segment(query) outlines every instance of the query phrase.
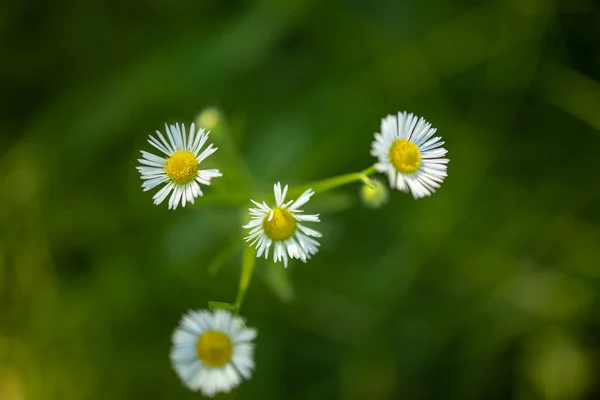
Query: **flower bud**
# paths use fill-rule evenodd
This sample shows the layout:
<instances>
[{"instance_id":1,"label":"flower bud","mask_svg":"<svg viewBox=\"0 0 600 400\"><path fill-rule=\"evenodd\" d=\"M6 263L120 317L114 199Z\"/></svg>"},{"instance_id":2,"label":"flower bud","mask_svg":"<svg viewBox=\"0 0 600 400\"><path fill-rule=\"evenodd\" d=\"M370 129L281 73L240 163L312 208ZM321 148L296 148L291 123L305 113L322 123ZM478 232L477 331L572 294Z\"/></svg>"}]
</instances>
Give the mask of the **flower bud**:
<instances>
[{"instance_id":1,"label":"flower bud","mask_svg":"<svg viewBox=\"0 0 600 400\"><path fill-rule=\"evenodd\" d=\"M369 179L368 183L364 183L362 187L360 192L361 198L365 206L371 208L376 209L380 207L387 202L388 196L388 191L386 187L379 180L375 179Z\"/></svg>"},{"instance_id":2,"label":"flower bud","mask_svg":"<svg viewBox=\"0 0 600 400\"><path fill-rule=\"evenodd\" d=\"M218 127L223 121L223 117L221 112L218 108L214 107L208 107L201 111L196 118L195 122L197 126L205 128L207 130L212 131Z\"/></svg>"}]
</instances>

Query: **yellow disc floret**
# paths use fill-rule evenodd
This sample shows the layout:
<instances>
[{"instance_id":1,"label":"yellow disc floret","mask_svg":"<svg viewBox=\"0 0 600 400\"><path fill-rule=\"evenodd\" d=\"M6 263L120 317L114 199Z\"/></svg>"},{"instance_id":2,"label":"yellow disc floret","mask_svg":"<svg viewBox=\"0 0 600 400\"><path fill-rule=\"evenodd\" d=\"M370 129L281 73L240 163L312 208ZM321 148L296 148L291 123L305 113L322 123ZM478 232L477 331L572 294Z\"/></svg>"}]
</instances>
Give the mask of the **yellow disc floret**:
<instances>
[{"instance_id":1,"label":"yellow disc floret","mask_svg":"<svg viewBox=\"0 0 600 400\"><path fill-rule=\"evenodd\" d=\"M170 156L165 165L165 172L172 182L180 185L184 185L192 181L196 178L198 170L198 161L192 152L188 151L177 151Z\"/></svg>"},{"instance_id":2,"label":"yellow disc floret","mask_svg":"<svg viewBox=\"0 0 600 400\"><path fill-rule=\"evenodd\" d=\"M419 168L421 161L421 154L419 148L413 143L405 139L397 139L392 145L389 152L389 158L391 163L398 172L405 173L413 173Z\"/></svg>"},{"instance_id":3,"label":"yellow disc floret","mask_svg":"<svg viewBox=\"0 0 600 400\"><path fill-rule=\"evenodd\" d=\"M288 210L277 207L272 210L273 215L269 221L270 213L268 213L263 220L263 228L266 234L270 239L279 241L280 240L285 240L293 236L296 230L296 221L292 214Z\"/></svg>"},{"instance_id":4,"label":"yellow disc floret","mask_svg":"<svg viewBox=\"0 0 600 400\"><path fill-rule=\"evenodd\" d=\"M199 338L196 344L196 350L198 358L206 365L210 367L219 367L229 362L231 358L233 350L232 343L228 336L221 332L215 331L205 331Z\"/></svg>"}]
</instances>

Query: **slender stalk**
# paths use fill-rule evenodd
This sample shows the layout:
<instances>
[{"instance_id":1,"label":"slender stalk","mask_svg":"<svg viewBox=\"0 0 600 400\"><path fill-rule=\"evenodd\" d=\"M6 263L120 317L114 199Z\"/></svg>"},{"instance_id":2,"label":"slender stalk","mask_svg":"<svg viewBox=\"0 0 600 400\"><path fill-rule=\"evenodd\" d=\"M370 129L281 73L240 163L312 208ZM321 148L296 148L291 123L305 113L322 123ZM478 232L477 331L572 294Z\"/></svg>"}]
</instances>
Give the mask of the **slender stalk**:
<instances>
[{"instance_id":1,"label":"slender stalk","mask_svg":"<svg viewBox=\"0 0 600 400\"><path fill-rule=\"evenodd\" d=\"M369 177L377 171L374 165L362 171L336 176L337 177L328 178L297 187L290 188L288 197L296 197L300 195L308 189L313 189L316 194L322 193L335 188L357 181L363 181L366 185L371 185ZM249 200L252 196L240 193L227 192L218 194L214 193L208 194L204 196L200 204L205 205L214 205L237 206L250 205ZM261 199L269 198L273 195L271 191L260 196Z\"/></svg>"},{"instance_id":2,"label":"slender stalk","mask_svg":"<svg viewBox=\"0 0 600 400\"><path fill-rule=\"evenodd\" d=\"M242 269L240 278L238 291L235 304L236 312L239 312L244 299L245 294L249 285L253 273L256 257L255 250L249 246L244 246L243 254L242 259Z\"/></svg>"},{"instance_id":3,"label":"slender stalk","mask_svg":"<svg viewBox=\"0 0 600 400\"><path fill-rule=\"evenodd\" d=\"M376 172L375 166L372 166L362 171L341 175L310 183L290 190L290 196L296 196L308 189L313 189L316 195L350 183L358 181L369 182L368 177Z\"/></svg>"}]
</instances>

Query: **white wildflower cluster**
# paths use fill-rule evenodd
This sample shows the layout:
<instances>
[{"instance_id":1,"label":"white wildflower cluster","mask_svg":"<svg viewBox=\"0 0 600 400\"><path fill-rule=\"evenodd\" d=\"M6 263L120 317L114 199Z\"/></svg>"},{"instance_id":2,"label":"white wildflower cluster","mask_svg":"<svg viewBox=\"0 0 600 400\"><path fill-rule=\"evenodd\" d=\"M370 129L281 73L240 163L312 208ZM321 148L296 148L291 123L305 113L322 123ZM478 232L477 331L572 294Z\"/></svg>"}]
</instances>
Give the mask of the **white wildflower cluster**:
<instances>
[{"instance_id":1,"label":"white wildflower cluster","mask_svg":"<svg viewBox=\"0 0 600 400\"><path fill-rule=\"evenodd\" d=\"M254 342L258 331L246 326L244 319L237 315L239 303L227 309L188 311L173 334L171 356L173 367L184 385L190 389L211 397L221 392L228 392L250 377L254 368ZM387 175L390 188L409 193L416 199L429 196L439 189L447 174L448 159L440 137L434 137L436 130L425 120L406 112L390 115L381 120L381 132L375 133L370 152L378 161L360 177L365 183L361 190L361 197L365 205L376 209L388 200L387 190L380 181L368 178L366 172L379 172ZM223 176L218 169L201 169L201 164L218 149L207 142L210 133L192 123L187 132L184 124L166 125L164 135L156 130L156 137L149 136L148 142L162 154L158 155L143 151L138 170L143 181L142 188L146 191L163 185L153 196L154 204L159 205L168 197L168 208L172 209L192 203L203 194L202 185L209 186L212 179ZM285 200L292 189L277 182L274 186L274 205L270 206L266 201L249 200L255 205L249 209L250 219L243 227L249 231L245 239L249 246L256 249L256 257L268 258L271 251L273 262L282 262L286 268L291 259L306 262L318 252L320 244L317 240L322 234L308 226L320 222L319 214L305 214L303 208L315 193L311 188L296 192L297 199ZM222 119L218 110L211 109L197 119L204 125L214 127Z\"/></svg>"}]
</instances>

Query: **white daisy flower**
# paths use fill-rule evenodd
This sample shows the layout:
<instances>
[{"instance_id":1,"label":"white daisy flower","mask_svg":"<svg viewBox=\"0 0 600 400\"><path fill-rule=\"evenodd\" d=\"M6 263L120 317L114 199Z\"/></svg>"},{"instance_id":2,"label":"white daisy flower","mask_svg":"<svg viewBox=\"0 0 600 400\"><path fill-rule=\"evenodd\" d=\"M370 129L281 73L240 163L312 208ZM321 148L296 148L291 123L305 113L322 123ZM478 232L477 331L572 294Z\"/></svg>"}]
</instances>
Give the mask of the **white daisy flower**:
<instances>
[{"instance_id":1,"label":"white daisy flower","mask_svg":"<svg viewBox=\"0 0 600 400\"><path fill-rule=\"evenodd\" d=\"M275 183L274 188L276 207L271 209L265 202L261 203L251 200L257 207L249 209L252 220L243 228L250 229L249 236L244 239L248 242L252 241L249 246L255 246L257 250L257 257L268 257L270 247L274 244L273 255L274 263L283 260L285 268L288 263L288 258L299 259L305 262L318 251L319 243L310 237L322 237L322 234L303 225L304 222L320 222L319 215L304 215L300 207L307 203L314 193L311 188L307 190L296 200L291 200L285 203L285 199L288 189L287 184L282 191L280 183Z\"/></svg>"},{"instance_id":2,"label":"white daisy flower","mask_svg":"<svg viewBox=\"0 0 600 400\"><path fill-rule=\"evenodd\" d=\"M165 124L165 129L168 142L160 132L156 131L159 140L153 136L149 137L148 142L167 156L166 158L149 153L142 150L143 159L137 160L144 165L136 167L140 173L143 181L142 188L146 191L152 189L161 184L166 184L153 196L154 204L158 205L171 193L168 203L169 209L176 209L180 202L183 208L187 203L193 203L196 198L203 195L200 184L210 185L210 179L222 176L218 169L209 169L203 170L199 168L201 162L217 150L211 143L200 154L200 151L208 139L208 134L202 127L196 132L194 123L192 123L187 136L184 124L176 124L169 127Z\"/></svg>"},{"instance_id":3,"label":"white daisy flower","mask_svg":"<svg viewBox=\"0 0 600 400\"><path fill-rule=\"evenodd\" d=\"M404 192L411 192L414 198L419 199L430 195L438 189L447 175L447 168L448 158L442 158L448 151L441 147L444 143L440 137L432 137L436 131L425 119L416 117L411 113L399 112L397 116L389 115L381 121L381 133L375 133L375 139L372 143L371 155L376 156L379 161L375 164L377 171L388 174L390 186Z\"/></svg>"},{"instance_id":4,"label":"white daisy flower","mask_svg":"<svg viewBox=\"0 0 600 400\"><path fill-rule=\"evenodd\" d=\"M255 366L253 358L254 348L253 342L257 335L256 329L246 327L244 319L225 310L217 310L213 312L206 310L189 311L181 320L172 337L173 343L170 356L174 369L184 385L192 391L200 391L205 395L211 397L220 392L228 392L239 385L243 379L249 379Z\"/></svg>"}]
</instances>

